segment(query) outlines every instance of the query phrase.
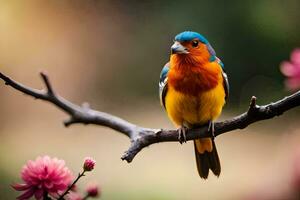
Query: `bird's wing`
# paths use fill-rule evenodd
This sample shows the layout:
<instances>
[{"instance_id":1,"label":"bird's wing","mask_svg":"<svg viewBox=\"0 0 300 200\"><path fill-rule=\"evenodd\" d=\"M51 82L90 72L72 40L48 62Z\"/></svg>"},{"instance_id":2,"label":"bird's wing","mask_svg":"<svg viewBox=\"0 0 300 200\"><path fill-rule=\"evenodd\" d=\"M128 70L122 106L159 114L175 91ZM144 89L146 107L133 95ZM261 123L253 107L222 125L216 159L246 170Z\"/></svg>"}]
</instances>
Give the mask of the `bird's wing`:
<instances>
[{"instance_id":1,"label":"bird's wing","mask_svg":"<svg viewBox=\"0 0 300 200\"><path fill-rule=\"evenodd\" d=\"M226 101L229 96L229 86L228 77L225 71L224 65L221 60L217 57L216 56L216 61L220 64L222 71L223 82L223 86L225 91L225 99Z\"/></svg>"},{"instance_id":2,"label":"bird's wing","mask_svg":"<svg viewBox=\"0 0 300 200\"><path fill-rule=\"evenodd\" d=\"M166 63L162 70L160 74L159 87L159 93L161 105L165 108L165 97L167 92L168 86L168 77L167 77L170 67L170 63L168 63L170 62Z\"/></svg>"}]
</instances>

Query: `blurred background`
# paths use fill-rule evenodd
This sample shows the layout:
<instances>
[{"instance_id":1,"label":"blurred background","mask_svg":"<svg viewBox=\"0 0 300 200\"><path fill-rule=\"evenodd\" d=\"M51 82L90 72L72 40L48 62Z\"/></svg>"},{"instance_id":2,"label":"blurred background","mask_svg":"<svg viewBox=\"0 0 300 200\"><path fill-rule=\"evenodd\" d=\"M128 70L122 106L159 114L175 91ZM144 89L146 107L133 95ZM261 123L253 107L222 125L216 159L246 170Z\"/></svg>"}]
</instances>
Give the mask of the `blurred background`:
<instances>
[{"instance_id":1,"label":"blurred background","mask_svg":"<svg viewBox=\"0 0 300 200\"><path fill-rule=\"evenodd\" d=\"M176 34L185 30L191 30L199 32L206 36L224 63L229 77L231 89L230 98L220 120L234 116L246 110L252 95L258 96L258 104L269 103L291 93L284 88L284 78L279 68L281 62L289 59L291 51L300 45L300 4L299 0L222 1L210 0L189 2L176 0L162 1L34 0L21 1L14 0L0 0L0 71L25 84L37 88L43 88L38 72L47 70L56 92L75 103L80 104L85 101L89 102L93 108L114 114L142 126L154 128L174 128L160 105L158 95L158 82L160 70L168 60L173 39ZM145 149L129 164L119 158L129 145L129 140L122 135L104 127L76 125L66 129L61 122L68 117L55 107L47 103L35 100L7 87L0 80L0 199L13 199L18 195L9 185L21 181L19 175L22 166L29 160L33 160L39 155L48 155L65 160L67 165L75 174L80 170L85 156L93 156L97 161L96 170L84 178L79 185L83 187L90 181L99 183L103 191L102 199L147 199L168 200L221 199L283 199L281 195L289 195L292 200L293 181L294 159L300 152L300 141L299 108L291 111L278 118L263 122L255 123L246 129L224 134L216 139L223 172L219 178L211 176L205 181L199 178L196 168L192 142L182 145L178 143L166 143L156 144Z\"/></svg>"}]
</instances>

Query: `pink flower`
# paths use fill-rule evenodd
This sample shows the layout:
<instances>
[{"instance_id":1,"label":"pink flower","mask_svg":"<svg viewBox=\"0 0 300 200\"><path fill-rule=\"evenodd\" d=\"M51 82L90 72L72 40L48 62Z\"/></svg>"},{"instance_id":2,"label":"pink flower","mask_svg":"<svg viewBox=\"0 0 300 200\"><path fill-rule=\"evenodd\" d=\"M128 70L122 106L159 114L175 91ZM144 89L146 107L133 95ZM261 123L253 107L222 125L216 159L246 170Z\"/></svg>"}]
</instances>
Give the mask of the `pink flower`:
<instances>
[{"instance_id":1,"label":"pink flower","mask_svg":"<svg viewBox=\"0 0 300 200\"><path fill-rule=\"evenodd\" d=\"M65 199L70 200L83 200L83 198L81 194L74 192L70 192L67 196L67 198Z\"/></svg>"},{"instance_id":2,"label":"pink flower","mask_svg":"<svg viewBox=\"0 0 300 200\"><path fill-rule=\"evenodd\" d=\"M290 90L296 90L300 88L300 48L298 48L293 50L290 57L290 61L286 61L282 62L280 67L281 71L287 78L285 82L286 88Z\"/></svg>"},{"instance_id":3,"label":"pink flower","mask_svg":"<svg viewBox=\"0 0 300 200\"><path fill-rule=\"evenodd\" d=\"M65 162L56 158L51 159L49 156L42 156L44 157L39 157L34 161L29 160L26 165L22 168L21 177L25 183L17 184L12 185L13 188L18 191L24 191L24 193L16 198L20 200L25 200L30 198L33 196L37 199L42 199L44 193L47 193L52 196L56 197L58 193L65 191L71 183L73 176L69 169L65 166Z\"/></svg>"},{"instance_id":4,"label":"pink flower","mask_svg":"<svg viewBox=\"0 0 300 200\"><path fill-rule=\"evenodd\" d=\"M93 158L89 157L86 157L84 161L84 163L83 167L84 171L91 171L93 170L96 163L96 162Z\"/></svg>"},{"instance_id":5,"label":"pink flower","mask_svg":"<svg viewBox=\"0 0 300 200\"><path fill-rule=\"evenodd\" d=\"M100 192L102 192L98 189L100 188L95 184L92 184L88 185L88 186L86 190L89 197L96 197L100 196Z\"/></svg>"}]
</instances>

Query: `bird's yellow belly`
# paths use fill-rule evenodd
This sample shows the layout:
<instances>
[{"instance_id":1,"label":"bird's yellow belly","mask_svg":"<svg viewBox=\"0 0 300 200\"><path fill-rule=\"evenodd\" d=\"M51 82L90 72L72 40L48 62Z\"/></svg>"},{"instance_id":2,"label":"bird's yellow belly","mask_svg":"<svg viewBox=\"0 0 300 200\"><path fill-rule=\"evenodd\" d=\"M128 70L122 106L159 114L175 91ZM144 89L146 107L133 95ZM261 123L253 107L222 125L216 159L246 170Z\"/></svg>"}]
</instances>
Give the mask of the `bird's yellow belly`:
<instances>
[{"instance_id":1,"label":"bird's yellow belly","mask_svg":"<svg viewBox=\"0 0 300 200\"><path fill-rule=\"evenodd\" d=\"M166 108L169 118L173 121L175 125L179 126L186 125L184 126L197 125L201 125L206 123L210 120L214 120L219 117L220 114L225 103L225 92L222 84L218 84L215 88L201 93L197 96L193 96L184 94L175 90L173 87L169 87L165 100Z\"/></svg>"}]
</instances>

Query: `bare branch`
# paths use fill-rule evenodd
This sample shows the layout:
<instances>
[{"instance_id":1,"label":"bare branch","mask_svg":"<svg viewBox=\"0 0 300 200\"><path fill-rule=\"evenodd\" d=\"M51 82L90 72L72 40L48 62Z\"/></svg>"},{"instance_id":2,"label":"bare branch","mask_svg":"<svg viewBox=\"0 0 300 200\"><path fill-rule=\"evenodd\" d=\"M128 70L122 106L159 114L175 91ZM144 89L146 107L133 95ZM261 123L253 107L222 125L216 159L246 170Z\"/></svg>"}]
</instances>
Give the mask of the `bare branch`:
<instances>
[{"instance_id":1,"label":"bare branch","mask_svg":"<svg viewBox=\"0 0 300 200\"><path fill-rule=\"evenodd\" d=\"M249 108L248 112L251 112L257 109L256 101L256 97L254 96L252 96L250 102Z\"/></svg>"},{"instance_id":2,"label":"bare branch","mask_svg":"<svg viewBox=\"0 0 300 200\"><path fill-rule=\"evenodd\" d=\"M46 72L41 72L40 74L46 86L48 93L49 96L54 96L54 93L51 85L47 75Z\"/></svg>"},{"instance_id":3,"label":"bare branch","mask_svg":"<svg viewBox=\"0 0 300 200\"><path fill-rule=\"evenodd\" d=\"M178 142L178 130L152 129L138 126L118 117L107 113L94 110L86 103L81 106L76 105L61 97L55 93L51 85L48 77L45 73L41 73L42 78L46 86L47 91L34 89L23 85L17 82L1 73L0 74L0 79L4 80L6 85L10 86L17 90L35 98L50 102L71 116L70 118L63 123L67 127L73 124L94 124L108 127L122 133L130 138L131 144L128 150L124 154L121 159L131 163L134 158L143 148L155 143L164 142ZM249 125L258 121L269 119L282 114L287 111L300 105L300 91L299 91L276 102L261 106L256 105L256 97L252 96L248 111L231 119L215 123L215 136L238 129L244 129ZM207 126L188 130L186 136L187 141L205 137L213 137L207 130Z\"/></svg>"}]
</instances>

